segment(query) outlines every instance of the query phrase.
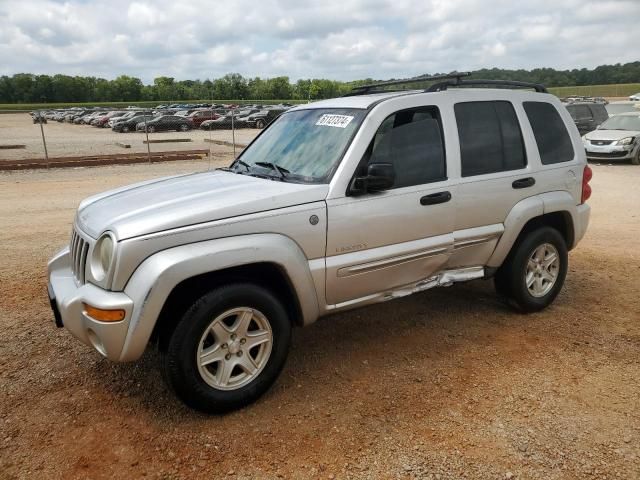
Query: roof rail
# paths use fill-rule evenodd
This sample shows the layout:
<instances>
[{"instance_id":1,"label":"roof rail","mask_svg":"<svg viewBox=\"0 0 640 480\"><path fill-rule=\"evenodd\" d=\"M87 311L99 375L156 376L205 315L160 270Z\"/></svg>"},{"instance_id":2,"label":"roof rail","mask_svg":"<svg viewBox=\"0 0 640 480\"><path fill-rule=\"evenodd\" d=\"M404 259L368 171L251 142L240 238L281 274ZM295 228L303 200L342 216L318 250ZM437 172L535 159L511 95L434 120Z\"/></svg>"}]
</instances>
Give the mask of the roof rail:
<instances>
[{"instance_id":1,"label":"roof rail","mask_svg":"<svg viewBox=\"0 0 640 480\"><path fill-rule=\"evenodd\" d=\"M457 77L455 81L449 80L434 84L425 90L425 92L436 92L445 90L449 87L458 87L491 86L499 88L507 88L511 87L533 89L537 92L542 93L549 93L544 85L540 84L525 82L505 80L496 80L480 79L462 80Z\"/></svg>"},{"instance_id":2,"label":"roof rail","mask_svg":"<svg viewBox=\"0 0 640 480\"><path fill-rule=\"evenodd\" d=\"M454 79L458 84L461 80L461 77L465 77L472 74L469 72L453 72L449 74L431 76L425 75L404 79L387 81L371 84L353 87L351 92L344 95L345 97L369 94L374 93L399 91L397 90L383 90L385 89L376 90L380 87L400 85L408 84L418 82L429 81L450 80Z\"/></svg>"}]
</instances>

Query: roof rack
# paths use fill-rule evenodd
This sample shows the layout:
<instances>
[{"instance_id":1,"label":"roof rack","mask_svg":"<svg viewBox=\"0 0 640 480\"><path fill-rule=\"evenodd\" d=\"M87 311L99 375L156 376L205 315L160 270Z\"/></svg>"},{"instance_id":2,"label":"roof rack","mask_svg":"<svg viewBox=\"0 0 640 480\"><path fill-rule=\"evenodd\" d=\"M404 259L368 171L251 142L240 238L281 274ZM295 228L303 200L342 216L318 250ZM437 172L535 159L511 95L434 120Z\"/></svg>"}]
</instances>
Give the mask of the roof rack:
<instances>
[{"instance_id":1,"label":"roof rack","mask_svg":"<svg viewBox=\"0 0 640 480\"><path fill-rule=\"evenodd\" d=\"M549 93L544 85L533 83L516 81L502 80L475 79L469 80L461 80L459 77L454 80L449 80L431 85L425 92L435 92L447 90L448 87L466 87L491 86L499 88L507 88L511 87L533 89L537 92L542 93Z\"/></svg>"},{"instance_id":2,"label":"roof rack","mask_svg":"<svg viewBox=\"0 0 640 480\"><path fill-rule=\"evenodd\" d=\"M402 85L419 82L430 81L451 80L455 79L456 83L460 82L462 77L466 77L472 74L469 72L453 72L449 74L431 76L425 75L404 79L387 81L354 87L353 86L352 91L342 96L353 96L385 92L394 92L399 90L391 90L379 89L379 87Z\"/></svg>"}]
</instances>

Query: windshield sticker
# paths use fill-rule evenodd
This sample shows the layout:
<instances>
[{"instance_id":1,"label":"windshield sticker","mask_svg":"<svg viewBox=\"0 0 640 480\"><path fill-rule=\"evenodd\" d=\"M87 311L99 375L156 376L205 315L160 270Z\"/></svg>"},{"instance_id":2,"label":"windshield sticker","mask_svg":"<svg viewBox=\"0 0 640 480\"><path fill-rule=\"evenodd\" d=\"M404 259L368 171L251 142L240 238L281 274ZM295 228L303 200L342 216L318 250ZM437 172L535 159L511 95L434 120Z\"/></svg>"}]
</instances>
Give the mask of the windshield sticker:
<instances>
[{"instance_id":1,"label":"windshield sticker","mask_svg":"<svg viewBox=\"0 0 640 480\"><path fill-rule=\"evenodd\" d=\"M328 126L333 127L344 128L353 120L353 116L340 115L334 114L323 114L317 122L316 125L321 126Z\"/></svg>"}]
</instances>

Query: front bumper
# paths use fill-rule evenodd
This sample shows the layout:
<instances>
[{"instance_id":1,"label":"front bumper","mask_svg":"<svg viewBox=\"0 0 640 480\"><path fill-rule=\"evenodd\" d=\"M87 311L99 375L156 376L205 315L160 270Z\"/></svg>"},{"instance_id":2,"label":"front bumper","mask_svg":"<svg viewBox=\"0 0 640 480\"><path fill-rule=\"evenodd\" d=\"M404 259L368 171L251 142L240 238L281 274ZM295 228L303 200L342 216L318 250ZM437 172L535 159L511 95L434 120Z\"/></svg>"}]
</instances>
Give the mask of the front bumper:
<instances>
[{"instance_id":1,"label":"front bumper","mask_svg":"<svg viewBox=\"0 0 640 480\"><path fill-rule=\"evenodd\" d=\"M612 145L602 145L602 146L585 143L586 155L588 159L598 160L600 159L623 160L630 160L633 156L633 145L626 146Z\"/></svg>"},{"instance_id":2,"label":"front bumper","mask_svg":"<svg viewBox=\"0 0 640 480\"><path fill-rule=\"evenodd\" d=\"M49 263L49 282L48 287L49 297L56 321L56 325L63 326L82 342L92 347L104 356L115 361L120 360L131 320L134 304L131 298L122 292L111 292L87 283L83 285L78 284L72 273L70 256L68 246L54 256ZM104 322L95 320L86 314L84 304L103 309L121 309L125 311L125 319L117 322Z\"/></svg>"}]
</instances>

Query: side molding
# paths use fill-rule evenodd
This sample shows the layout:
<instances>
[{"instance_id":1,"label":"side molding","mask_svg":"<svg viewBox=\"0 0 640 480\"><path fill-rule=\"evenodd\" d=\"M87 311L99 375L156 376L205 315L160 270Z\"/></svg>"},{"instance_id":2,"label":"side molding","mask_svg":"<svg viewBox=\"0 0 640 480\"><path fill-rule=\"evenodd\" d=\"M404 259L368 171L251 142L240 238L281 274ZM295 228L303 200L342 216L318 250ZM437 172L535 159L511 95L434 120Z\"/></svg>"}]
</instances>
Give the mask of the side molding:
<instances>
[{"instance_id":1,"label":"side molding","mask_svg":"<svg viewBox=\"0 0 640 480\"><path fill-rule=\"evenodd\" d=\"M316 320L319 314L318 299L309 266L309 261L296 243L286 236L275 234L257 234L224 238L180 246L159 252L146 259L136 270L130 279L124 291L135 302L132 318L119 361L135 360L143 353L165 301L174 287L184 280L202 274L236 266L267 262L279 265L288 276L300 303L304 325L309 324Z\"/></svg>"}]
</instances>

